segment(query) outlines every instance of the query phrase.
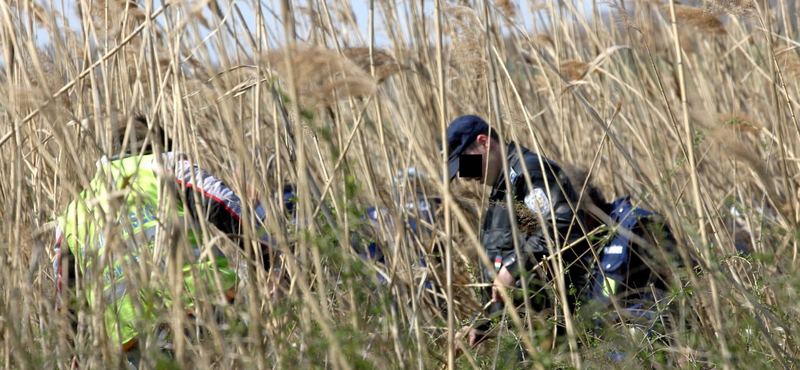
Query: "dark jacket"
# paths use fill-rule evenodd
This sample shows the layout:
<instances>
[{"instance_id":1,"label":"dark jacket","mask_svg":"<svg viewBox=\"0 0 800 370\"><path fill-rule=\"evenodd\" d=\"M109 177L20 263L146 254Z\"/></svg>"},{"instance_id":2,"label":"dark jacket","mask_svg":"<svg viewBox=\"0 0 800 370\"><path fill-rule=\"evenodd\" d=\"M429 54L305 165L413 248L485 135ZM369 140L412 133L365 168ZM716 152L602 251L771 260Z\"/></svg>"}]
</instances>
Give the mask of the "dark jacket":
<instances>
[{"instance_id":1,"label":"dark jacket","mask_svg":"<svg viewBox=\"0 0 800 370\"><path fill-rule=\"evenodd\" d=\"M542 157L543 168L538 156L526 148L520 147L519 153L515 144L510 142L507 152L507 158L509 165L509 175L517 222L520 233L520 256L515 251L512 230L512 222L506 199L507 186L502 172L492 189L489 207L483 221L481 231L481 242L491 260L495 262L496 271L505 266L517 278L524 271L534 274L533 279L538 278L542 284L550 280L541 269L531 271L542 259L550 254L547 244L545 229L553 241L551 249L555 252L579 240L584 236L583 217L582 212L572 212L577 206L577 195L566 175L558 165L547 159ZM562 253L566 277L566 288L579 293L587 285L592 253L588 253L589 243L584 240ZM523 172L523 161L528 173L533 187L529 188ZM538 225L539 217L535 213L541 213L545 225ZM573 294L568 301L571 306L576 302ZM490 278L491 274L486 273L485 278Z\"/></svg>"},{"instance_id":2,"label":"dark jacket","mask_svg":"<svg viewBox=\"0 0 800 370\"><path fill-rule=\"evenodd\" d=\"M610 306L610 296L617 296L622 308L638 310L653 309L658 293L666 291L669 269L679 258L674 261L664 260L664 257L679 257L673 249L675 242L668 227L659 216L647 210L636 207L627 195L601 207L619 227L649 242L651 247L662 251L650 250L646 247L633 242L631 238L623 233L607 231L598 236L606 241L602 249L597 251L598 261L594 270L589 298Z\"/></svg>"}]
</instances>

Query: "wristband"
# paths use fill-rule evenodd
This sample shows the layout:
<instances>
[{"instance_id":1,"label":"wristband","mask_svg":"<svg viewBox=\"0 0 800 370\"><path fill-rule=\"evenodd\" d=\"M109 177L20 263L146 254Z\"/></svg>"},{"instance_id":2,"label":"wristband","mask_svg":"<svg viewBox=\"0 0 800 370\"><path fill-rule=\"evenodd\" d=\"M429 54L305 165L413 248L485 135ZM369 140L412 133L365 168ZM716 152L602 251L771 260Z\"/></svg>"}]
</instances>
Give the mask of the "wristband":
<instances>
[{"instance_id":1,"label":"wristband","mask_svg":"<svg viewBox=\"0 0 800 370\"><path fill-rule=\"evenodd\" d=\"M518 279L521 274L520 268L524 266L524 262L527 261L527 258L518 258L517 254L513 251L498 251L494 256L494 266L496 274L504 267L510 272L515 279Z\"/></svg>"}]
</instances>

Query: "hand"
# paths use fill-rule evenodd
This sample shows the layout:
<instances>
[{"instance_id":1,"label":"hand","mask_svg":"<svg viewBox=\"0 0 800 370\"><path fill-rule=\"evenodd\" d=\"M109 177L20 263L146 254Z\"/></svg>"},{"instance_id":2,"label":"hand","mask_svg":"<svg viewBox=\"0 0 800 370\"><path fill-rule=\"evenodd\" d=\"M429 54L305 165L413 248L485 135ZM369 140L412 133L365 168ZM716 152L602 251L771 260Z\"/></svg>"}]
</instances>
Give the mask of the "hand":
<instances>
[{"instance_id":1,"label":"hand","mask_svg":"<svg viewBox=\"0 0 800 370\"><path fill-rule=\"evenodd\" d=\"M269 282L269 287L268 296L272 298L276 298L279 299L283 297L282 292L282 291L279 286L279 283L277 283L273 281Z\"/></svg>"},{"instance_id":2,"label":"hand","mask_svg":"<svg viewBox=\"0 0 800 370\"><path fill-rule=\"evenodd\" d=\"M493 302L503 302L502 297L499 291L498 292L498 287L509 288L516 286L516 280L506 268L507 267L502 267L495 279L494 284L492 288L492 298Z\"/></svg>"},{"instance_id":3,"label":"hand","mask_svg":"<svg viewBox=\"0 0 800 370\"><path fill-rule=\"evenodd\" d=\"M280 268L274 268L272 272L268 278L268 296L272 298L279 299L284 298L284 291L286 279L282 274Z\"/></svg>"},{"instance_id":4,"label":"hand","mask_svg":"<svg viewBox=\"0 0 800 370\"><path fill-rule=\"evenodd\" d=\"M468 344L470 348L474 347L477 342L478 336L478 332L477 328L472 328L469 326L463 326L455 336L455 343L456 341L455 350L455 356L458 357L464 352L462 348L458 345L458 343L465 333L467 334Z\"/></svg>"}]
</instances>

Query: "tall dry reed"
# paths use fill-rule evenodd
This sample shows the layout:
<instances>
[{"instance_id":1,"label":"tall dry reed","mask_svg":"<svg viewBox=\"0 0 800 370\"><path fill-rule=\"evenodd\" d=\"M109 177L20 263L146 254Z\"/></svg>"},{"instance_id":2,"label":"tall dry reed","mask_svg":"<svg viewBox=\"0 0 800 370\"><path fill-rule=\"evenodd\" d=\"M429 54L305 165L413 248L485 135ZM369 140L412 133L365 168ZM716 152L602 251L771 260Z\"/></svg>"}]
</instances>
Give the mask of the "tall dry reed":
<instances>
[{"instance_id":1,"label":"tall dry reed","mask_svg":"<svg viewBox=\"0 0 800 370\"><path fill-rule=\"evenodd\" d=\"M668 2L599 3L582 13L579 4L460 1L438 1L441 23L432 18L434 2L375 1L372 29L385 30L385 44L375 45L357 28L349 1L268 4L261 2L38 1L16 0L0 4L0 155L0 236L0 358L5 369L68 368L73 357L85 368L116 368L120 362L118 350L103 340L101 314L87 306L78 312L76 329L55 309L54 220L91 180L97 159L110 147L112 129L137 113L164 126L175 145L249 199L262 199L268 212L267 227L276 240L286 278L278 298L266 294L275 277L245 262L252 250L238 251L211 227L204 248L218 243L240 262L243 279L236 302L223 305L227 325L218 325L209 312L198 311L198 319L212 334L202 341L179 340L174 360L158 360L182 368L442 368L448 366L448 336L482 309L480 265L489 261L476 241L485 190L458 181L448 188L436 180L426 189L440 194L448 190L449 226L441 213L434 237L413 240L405 227L372 236L379 245L397 244L386 265L363 260L350 246L356 235L368 236L362 217L368 206L383 205L396 216L391 179L397 170L412 166L439 177L442 122L470 112L480 114L512 139L558 162L586 167L608 197L628 195L664 216L673 229L681 257L698 268L670 268L674 282L663 304L670 305L675 324L664 341L633 337L622 329L597 336L578 316L568 329L575 346L554 335L557 318L509 310L490 343L456 360L459 368L515 367L515 348L536 349L528 360L531 367L611 366L604 354L612 346L630 353L628 366L666 368L797 367L797 290L800 132L795 128L800 70L796 42L785 34L787 18L750 1L714 1L702 8L675 4L676 35ZM452 242L452 322L438 309L419 279L424 276L443 286L449 278L445 254L448 240ZM299 182L301 230L294 229L271 197L286 182ZM177 276L154 268L135 282L148 289ZM175 324L190 324L178 310L167 310L161 318ZM426 256L428 268L418 268L418 251ZM561 296L558 285L547 285L548 295ZM144 351L157 355L152 343Z\"/></svg>"}]
</instances>

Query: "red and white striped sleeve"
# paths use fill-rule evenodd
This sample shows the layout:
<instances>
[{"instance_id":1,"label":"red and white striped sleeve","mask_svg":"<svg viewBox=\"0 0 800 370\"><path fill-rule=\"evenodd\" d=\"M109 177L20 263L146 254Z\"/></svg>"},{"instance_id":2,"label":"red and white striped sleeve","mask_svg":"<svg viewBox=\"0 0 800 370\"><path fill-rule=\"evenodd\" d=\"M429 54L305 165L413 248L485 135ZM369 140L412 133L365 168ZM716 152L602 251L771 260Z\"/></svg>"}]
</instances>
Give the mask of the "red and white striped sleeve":
<instances>
[{"instance_id":1,"label":"red and white striped sleeve","mask_svg":"<svg viewBox=\"0 0 800 370\"><path fill-rule=\"evenodd\" d=\"M172 172L177 182L185 191L187 202L184 207L189 213L194 214L195 207L198 201L204 212L205 219L224 232L230 234L242 234L242 220L243 206L241 198L221 180L204 171L196 164L192 163L183 156L177 153L165 153L164 162ZM261 244L263 253L267 254L269 238L264 225L266 214L262 206L256 205L254 214ZM199 199L194 194L202 195Z\"/></svg>"}]
</instances>

